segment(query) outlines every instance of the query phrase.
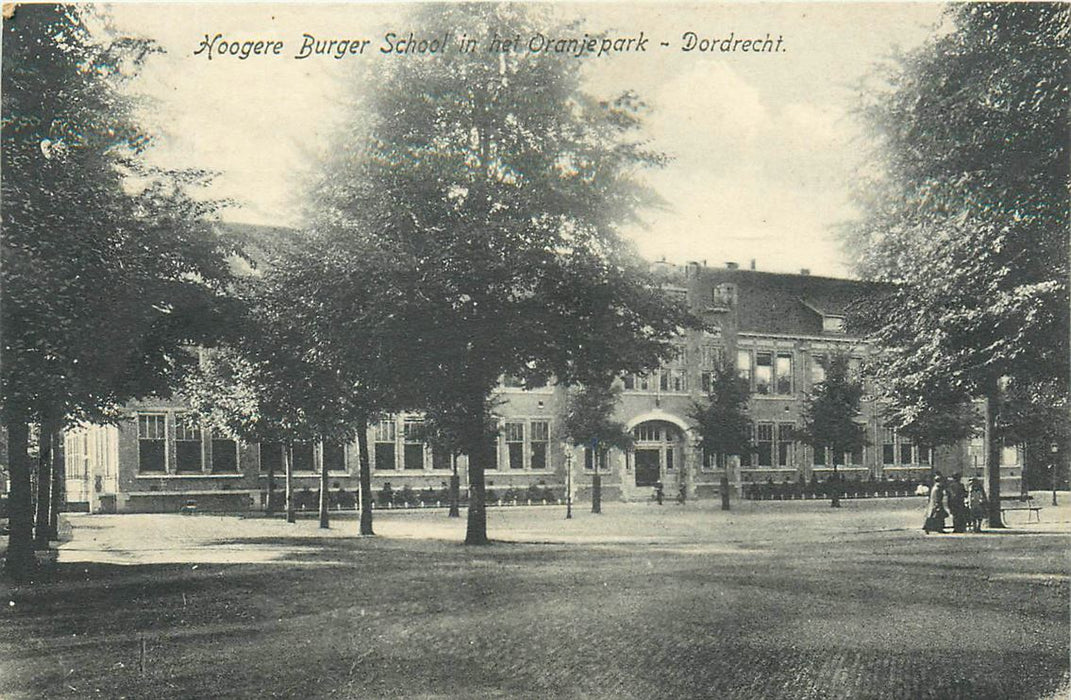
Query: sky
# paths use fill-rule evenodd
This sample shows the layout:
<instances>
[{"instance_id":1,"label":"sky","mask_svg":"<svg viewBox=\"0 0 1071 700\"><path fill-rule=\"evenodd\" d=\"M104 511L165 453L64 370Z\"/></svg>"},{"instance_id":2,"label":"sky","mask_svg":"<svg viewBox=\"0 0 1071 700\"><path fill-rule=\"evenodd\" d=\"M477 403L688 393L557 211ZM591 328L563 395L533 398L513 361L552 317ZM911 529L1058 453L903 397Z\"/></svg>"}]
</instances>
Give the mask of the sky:
<instances>
[{"instance_id":1,"label":"sky","mask_svg":"<svg viewBox=\"0 0 1071 700\"><path fill-rule=\"evenodd\" d=\"M851 274L836 233L859 213L851 205L851 184L865 154L862 126L855 115L860 80L896 49L908 50L931 37L939 25L942 5L931 3L598 3L555 3L552 10L577 19L578 34L647 38L646 51L583 58L589 91L607 96L626 89L636 91L652 108L644 126L653 146L672 157L666 168L644 175L667 205L644 213L647 226L623 230L647 258L721 265L730 260L762 270L844 276ZM149 98L146 120L159 135L151 157L159 164L208 168L218 173L210 193L236 201L223 218L243 222L301 226L302 190L347 114L339 97L358 63L374 71L378 62L407 59L380 53L386 32L429 34L406 19L412 4L266 4L126 3L109 8L119 29L155 39L167 52L153 57L129 88ZM682 51L687 31L702 39L781 38L781 52ZM221 34L224 41L283 41L281 55L238 57L196 52L205 38ZM296 59L305 33L320 39L369 39L364 53L339 60L325 56ZM480 36L477 51L485 50L491 38Z\"/></svg>"}]
</instances>

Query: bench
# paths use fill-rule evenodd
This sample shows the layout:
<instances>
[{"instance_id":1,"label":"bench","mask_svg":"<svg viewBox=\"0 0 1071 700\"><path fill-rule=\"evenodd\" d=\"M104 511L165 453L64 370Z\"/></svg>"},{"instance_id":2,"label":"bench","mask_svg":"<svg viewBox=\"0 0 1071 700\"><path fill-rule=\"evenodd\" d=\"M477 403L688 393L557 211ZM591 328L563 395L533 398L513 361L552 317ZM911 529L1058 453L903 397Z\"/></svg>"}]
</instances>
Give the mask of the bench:
<instances>
[{"instance_id":1,"label":"bench","mask_svg":"<svg viewBox=\"0 0 1071 700\"><path fill-rule=\"evenodd\" d=\"M1025 500L1018 497L1014 497L1014 502L1011 497L1007 498L1001 498L1001 501L1010 501L1009 505L1001 504L1001 511L1002 519L1005 512L1018 511L1028 511L1028 524L1030 521L1031 512L1040 523L1040 511L1043 507L1033 502L1033 498L1028 496Z\"/></svg>"}]
</instances>

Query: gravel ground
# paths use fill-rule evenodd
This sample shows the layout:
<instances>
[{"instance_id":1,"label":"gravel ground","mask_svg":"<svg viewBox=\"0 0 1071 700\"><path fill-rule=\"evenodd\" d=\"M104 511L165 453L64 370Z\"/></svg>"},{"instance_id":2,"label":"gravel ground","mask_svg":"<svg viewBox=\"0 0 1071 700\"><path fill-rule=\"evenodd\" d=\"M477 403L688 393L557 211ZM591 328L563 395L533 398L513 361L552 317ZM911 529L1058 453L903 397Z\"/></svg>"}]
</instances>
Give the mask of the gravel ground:
<instances>
[{"instance_id":1,"label":"gravel ground","mask_svg":"<svg viewBox=\"0 0 1071 700\"><path fill-rule=\"evenodd\" d=\"M391 697L1051 698L1065 693L1068 675L1068 541L1071 507L1044 508L1041 521L995 534L926 536L921 531L922 499L845 501L839 512L822 502L740 502L728 514L707 503L664 506L608 503L599 517L578 506L569 522L560 508L501 508L488 514L494 546L478 548L460 546L465 524L438 511L377 513L375 538L357 538L353 516L338 518L326 532L311 518L289 525L277 519L165 515L75 516L46 581L22 588L0 583L0 695L4 698L73 697Z\"/></svg>"}]
</instances>

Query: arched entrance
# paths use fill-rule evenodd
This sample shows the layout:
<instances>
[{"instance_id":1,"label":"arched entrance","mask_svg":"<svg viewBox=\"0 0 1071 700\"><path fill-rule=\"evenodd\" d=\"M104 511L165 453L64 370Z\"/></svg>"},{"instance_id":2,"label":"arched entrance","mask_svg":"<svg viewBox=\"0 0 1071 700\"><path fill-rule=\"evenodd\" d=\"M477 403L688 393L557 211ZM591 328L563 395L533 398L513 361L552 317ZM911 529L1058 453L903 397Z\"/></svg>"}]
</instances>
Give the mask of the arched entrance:
<instances>
[{"instance_id":1,"label":"arched entrance","mask_svg":"<svg viewBox=\"0 0 1071 700\"><path fill-rule=\"evenodd\" d=\"M678 474L683 464L685 442L683 430L674 423L664 420L654 419L638 423L631 429L634 442L631 456L636 487L652 487L659 482L664 482L669 476Z\"/></svg>"}]
</instances>

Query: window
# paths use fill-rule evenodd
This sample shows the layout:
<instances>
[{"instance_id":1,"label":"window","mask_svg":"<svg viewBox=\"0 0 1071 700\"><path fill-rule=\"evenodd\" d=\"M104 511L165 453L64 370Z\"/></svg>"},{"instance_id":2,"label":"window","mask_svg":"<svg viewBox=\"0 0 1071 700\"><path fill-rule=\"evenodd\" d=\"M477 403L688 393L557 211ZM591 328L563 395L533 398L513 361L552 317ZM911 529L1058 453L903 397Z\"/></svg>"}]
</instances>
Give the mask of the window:
<instances>
[{"instance_id":1,"label":"window","mask_svg":"<svg viewBox=\"0 0 1071 700\"><path fill-rule=\"evenodd\" d=\"M260 471L266 473L270 471L276 474L283 472L285 468L283 457L284 444L277 442L262 442L260 445Z\"/></svg>"},{"instance_id":2,"label":"window","mask_svg":"<svg viewBox=\"0 0 1071 700\"><path fill-rule=\"evenodd\" d=\"M700 377L700 385L701 389L704 394L709 394L713 383L713 372L709 371L702 371Z\"/></svg>"},{"instance_id":3,"label":"window","mask_svg":"<svg viewBox=\"0 0 1071 700\"><path fill-rule=\"evenodd\" d=\"M713 369L721 365L722 359L722 348L718 346L713 346L707 345L701 347L701 367L707 369Z\"/></svg>"},{"instance_id":4,"label":"window","mask_svg":"<svg viewBox=\"0 0 1071 700\"><path fill-rule=\"evenodd\" d=\"M176 472L183 473L199 473L203 471L203 456L201 430L198 419L194 414L177 414L176 419Z\"/></svg>"},{"instance_id":5,"label":"window","mask_svg":"<svg viewBox=\"0 0 1071 700\"><path fill-rule=\"evenodd\" d=\"M895 431L890 428L883 428L882 453L882 463L887 466L896 464L896 456Z\"/></svg>"},{"instance_id":6,"label":"window","mask_svg":"<svg viewBox=\"0 0 1071 700\"><path fill-rule=\"evenodd\" d=\"M346 472L345 453L345 448L342 443L332 442L324 442L322 445L322 461L323 465L329 471Z\"/></svg>"},{"instance_id":7,"label":"window","mask_svg":"<svg viewBox=\"0 0 1071 700\"><path fill-rule=\"evenodd\" d=\"M769 467L773 465L774 424L769 423L758 423L756 426L756 438L758 466L763 467Z\"/></svg>"},{"instance_id":8,"label":"window","mask_svg":"<svg viewBox=\"0 0 1071 700\"><path fill-rule=\"evenodd\" d=\"M622 379L623 383L623 388L628 391L635 390L636 386L636 379L635 375L629 374L625 374Z\"/></svg>"},{"instance_id":9,"label":"window","mask_svg":"<svg viewBox=\"0 0 1071 700\"><path fill-rule=\"evenodd\" d=\"M166 416L162 414L139 414L137 418L138 424L139 460L139 472L164 472L166 468Z\"/></svg>"},{"instance_id":10,"label":"window","mask_svg":"<svg viewBox=\"0 0 1071 700\"><path fill-rule=\"evenodd\" d=\"M782 467L790 466L792 462L793 442L793 436L796 426L792 423L778 423L777 446L777 466Z\"/></svg>"},{"instance_id":11,"label":"window","mask_svg":"<svg viewBox=\"0 0 1071 700\"><path fill-rule=\"evenodd\" d=\"M815 466L825 466L827 463L827 448L823 446L815 446L812 451L812 464Z\"/></svg>"},{"instance_id":12,"label":"window","mask_svg":"<svg viewBox=\"0 0 1071 700\"><path fill-rule=\"evenodd\" d=\"M793 357L791 352L778 352L776 359L776 393L779 395L788 395L792 394L792 361Z\"/></svg>"},{"instance_id":13,"label":"window","mask_svg":"<svg viewBox=\"0 0 1071 700\"><path fill-rule=\"evenodd\" d=\"M900 459L899 463L903 465L908 465L916 463L913 458L913 444L911 440L902 436L899 436L900 448Z\"/></svg>"},{"instance_id":14,"label":"window","mask_svg":"<svg viewBox=\"0 0 1071 700\"><path fill-rule=\"evenodd\" d=\"M292 446L292 469L296 472L316 472L314 458L314 443L310 442L294 442Z\"/></svg>"},{"instance_id":15,"label":"window","mask_svg":"<svg viewBox=\"0 0 1071 700\"><path fill-rule=\"evenodd\" d=\"M408 470L424 470L424 454L425 448L423 440L423 421L416 419L408 419L403 422L403 469Z\"/></svg>"},{"instance_id":16,"label":"window","mask_svg":"<svg viewBox=\"0 0 1071 700\"><path fill-rule=\"evenodd\" d=\"M531 459L531 469L536 470L546 470L548 466L549 421L532 421L530 425Z\"/></svg>"},{"instance_id":17,"label":"window","mask_svg":"<svg viewBox=\"0 0 1071 700\"><path fill-rule=\"evenodd\" d=\"M844 333L844 318L840 316L823 316L822 320L823 324L823 332L834 333Z\"/></svg>"},{"instance_id":18,"label":"window","mask_svg":"<svg viewBox=\"0 0 1071 700\"><path fill-rule=\"evenodd\" d=\"M772 353L766 352L756 352L755 357L755 393L766 395L771 393L772 376L773 368L773 358Z\"/></svg>"},{"instance_id":19,"label":"window","mask_svg":"<svg viewBox=\"0 0 1071 700\"><path fill-rule=\"evenodd\" d=\"M593 452L589 446L584 449L584 468L588 471L594 471ZM603 472L607 470L607 451L602 451L599 456L599 471Z\"/></svg>"},{"instance_id":20,"label":"window","mask_svg":"<svg viewBox=\"0 0 1071 700\"><path fill-rule=\"evenodd\" d=\"M238 473L238 450L236 441L213 433L211 442L212 450L212 473Z\"/></svg>"},{"instance_id":21,"label":"window","mask_svg":"<svg viewBox=\"0 0 1071 700\"><path fill-rule=\"evenodd\" d=\"M863 447L861 446L853 449L845 454L845 464L851 466L858 466L863 464Z\"/></svg>"},{"instance_id":22,"label":"window","mask_svg":"<svg viewBox=\"0 0 1071 700\"><path fill-rule=\"evenodd\" d=\"M670 389L670 374L669 370L663 370L657 373L659 386L659 389L664 392L668 392Z\"/></svg>"},{"instance_id":23,"label":"window","mask_svg":"<svg viewBox=\"0 0 1071 700\"><path fill-rule=\"evenodd\" d=\"M824 382L826 378L827 362L827 357L823 354L817 354L811 356L811 381L812 385L818 384Z\"/></svg>"},{"instance_id":24,"label":"window","mask_svg":"<svg viewBox=\"0 0 1071 700\"><path fill-rule=\"evenodd\" d=\"M671 446L665 449L665 465L667 471L672 471L674 468L674 450Z\"/></svg>"},{"instance_id":25,"label":"window","mask_svg":"<svg viewBox=\"0 0 1071 700\"><path fill-rule=\"evenodd\" d=\"M522 422L507 422L504 426L504 434L506 447L508 467L510 469L524 469L524 464L523 456L524 454L524 430L525 424Z\"/></svg>"},{"instance_id":26,"label":"window","mask_svg":"<svg viewBox=\"0 0 1071 700\"><path fill-rule=\"evenodd\" d=\"M750 351L746 350L737 350L737 373L740 378L748 382L749 388L751 384L752 373Z\"/></svg>"},{"instance_id":27,"label":"window","mask_svg":"<svg viewBox=\"0 0 1071 700\"><path fill-rule=\"evenodd\" d=\"M662 428L657 425L647 424L643 424L633 428L633 433L634 439L638 442L656 442L661 441Z\"/></svg>"},{"instance_id":28,"label":"window","mask_svg":"<svg viewBox=\"0 0 1071 700\"><path fill-rule=\"evenodd\" d=\"M396 424L393 418L378 421L376 425L374 439L374 461L376 470L392 470L396 468L396 454L395 450L396 432Z\"/></svg>"},{"instance_id":29,"label":"window","mask_svg":"<svg viewBox=\"0 0 1071 700\"><path fill-rule=\"evenodd\" d=\"M452 470L453 460L453 456L444 449L432 447L432 470L448 471Z\"/></svg>"},{"instance_id":30,"label":"window","mask_svg":"<svg viewBox=\"0 0 1071 700\"><path fill-rule=\"evenodd\" d=\"M668 375L668 387L667 391L681 393L687 391L687 378L685 370L682 369L664 370L663 376Z\"/></svg>"}]
</instances>

